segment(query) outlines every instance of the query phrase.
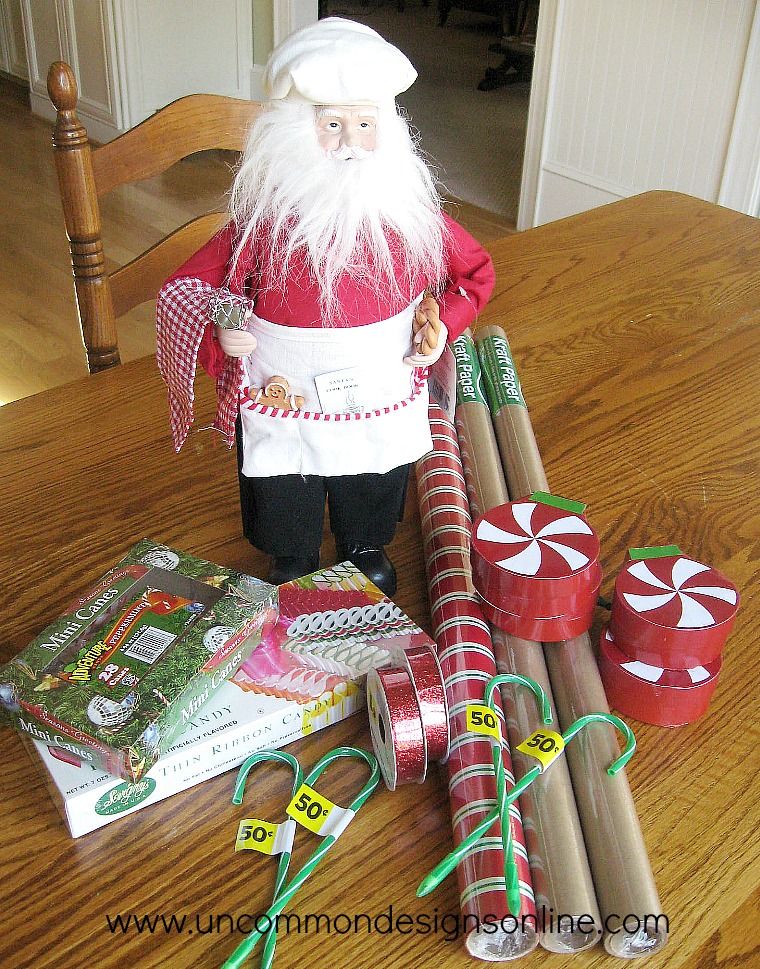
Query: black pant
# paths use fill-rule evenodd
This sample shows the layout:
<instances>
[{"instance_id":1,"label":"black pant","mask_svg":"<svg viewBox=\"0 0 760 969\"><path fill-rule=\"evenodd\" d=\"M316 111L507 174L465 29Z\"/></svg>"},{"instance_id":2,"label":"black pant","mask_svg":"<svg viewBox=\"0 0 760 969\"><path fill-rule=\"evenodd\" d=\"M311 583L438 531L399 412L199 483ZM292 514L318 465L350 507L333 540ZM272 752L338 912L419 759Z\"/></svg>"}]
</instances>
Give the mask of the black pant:
<instances>
[{"instance_id":1,"label":"black pant","mask_svg":"<svg viewBox=\"0 0 760 969\"><path fill-rule=\"evenodd\" d=\"M403 513L410 465L403 465L384 474L373 473L328 477L295 474L251 479L243 475L241 438L238 432L238 470L243 534L257 548L275 557L295 555L304 556L319 552L323 530L325 498L328 502L331 529L338 545L345 548L353 546L381 547L390 543Z\"/></svg>"}]
</instances>

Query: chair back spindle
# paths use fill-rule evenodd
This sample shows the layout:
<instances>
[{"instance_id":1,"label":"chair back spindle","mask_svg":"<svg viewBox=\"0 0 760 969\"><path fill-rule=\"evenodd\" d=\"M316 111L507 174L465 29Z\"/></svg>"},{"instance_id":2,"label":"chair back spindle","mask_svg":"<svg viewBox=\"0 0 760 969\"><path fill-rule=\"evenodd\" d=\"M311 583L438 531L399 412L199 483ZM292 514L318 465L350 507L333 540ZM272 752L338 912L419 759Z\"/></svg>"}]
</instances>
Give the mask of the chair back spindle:
<instances>
[{"instance_id":1,"label":"chair back spindle","mask_svg":"<svg viewBox=\"0 0 760 969\"><path fill-rule=\"evenodd\" d=\"M78 91L74 72L69 65L58 60L49 67L47 90L58 114L52 140L73 272L78 315L91 373L120 364L116 320L142 303L155 298L163 280L227 222L224 212L207 213L185 224L124 265L108 273L103 246L99 198L120 186L157 175L194 152L212 149L242 151L250 124L261 111L261 103L214 95L192 94L171 103L140 124L100 147L92 148L86 129L77 116Z\"/></svg>"},{"instance_id":2,"label":"chair back spindle","mask_svg":"<svg viewBox=\"0 0 760 969\"><path fill-rule=\"evenodd\" d=\"M51 65L47 79L48 92L57 111L57 118L53 134L53 148L72 263L79 319L91 373L120 364L115 317L103 248L100 212L93 169L92 152L87 132L77 116L78 91L75 77L70 65L59 61Z\"/></svg>"}]
</instances>

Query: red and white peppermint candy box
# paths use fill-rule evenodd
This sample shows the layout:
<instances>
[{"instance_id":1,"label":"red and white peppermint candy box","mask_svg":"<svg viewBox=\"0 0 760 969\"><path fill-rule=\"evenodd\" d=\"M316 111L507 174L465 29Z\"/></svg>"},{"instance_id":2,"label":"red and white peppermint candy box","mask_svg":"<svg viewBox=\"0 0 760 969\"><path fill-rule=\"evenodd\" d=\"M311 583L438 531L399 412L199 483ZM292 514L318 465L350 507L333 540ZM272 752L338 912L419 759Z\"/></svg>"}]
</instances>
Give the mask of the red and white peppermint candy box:
<instances>
[{"instance_id":1,"label":"red and white peppermint candy box","mask_svg":"<svg viewBox=\"0 0 760 969\"><path fill-rule=\"evenodd\" d=\"M619 712L639 721L661 726L676 727L696 721L706 712L716 686L722 660L718 657L706 664L684 669L670 669L648 664L631 658L621 651L609 630L603 628L600 643L599 668L610 706Z\"/></svg>"},{"instance_id":2,"label":"red and white peppermint candy box","mask_svg":"<svg viewBox=\"0 0 760 969\"><path fill-rule=\"evenodd\" d=\"M580 618L592 614L601 578L598 537L580 512L532 498L525 498L493 508L474 523L471 556L474 584L487 607L515 617L528 616L537 619ZM580 508L584 506L558 499L565 506Z\"/></svg>"},{"instance_id":3,"label":"red and white peppermint candy box","mask_svg":"<svg viewBox=\"0 0 760 969\"><path fill-rule=\"evenodd\" d=\"M717 570L695 561L682 553L627 562L616 578L610 623L610 630L617 644L629 657L658 667L682 669L708 664L720 656L733 624L738 607L739 598L735 586Z\"/></svg>"},{"instance_id":4,"label":"red and white peppermint candy box","mask_svg":"<svg viewBox=\"0 0 760 969\"><path fill-rule=\"evenodd\" d=\"M509 633L528 641L550 643L571 639L586 632L592 625L598 590L601 583L601 569L598 565L598 577L593 592L588 598L582 611L577 615L561 615L549 617L534 617L524 612L514 613L496 606L481 597L481 606L483 614L492 624Z\"/></svg>"}]
</instances>

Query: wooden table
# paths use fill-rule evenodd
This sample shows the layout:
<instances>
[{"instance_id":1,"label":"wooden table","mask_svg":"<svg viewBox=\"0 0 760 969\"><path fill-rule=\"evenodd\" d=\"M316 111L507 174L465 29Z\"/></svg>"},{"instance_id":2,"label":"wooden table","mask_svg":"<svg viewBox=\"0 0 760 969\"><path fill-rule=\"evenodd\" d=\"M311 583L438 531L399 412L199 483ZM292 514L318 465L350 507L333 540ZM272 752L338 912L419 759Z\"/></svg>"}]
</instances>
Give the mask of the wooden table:
<instances>
[{"instance_id":1,"label":"wooden table","mask_svg":"<svg viewBox=\"0 0 760 969\"><path fill-rule=\"evenodd\" d=\"M590 516L601 535L606 594L629 546L672 542L725 571L741 589L743 602L711 709L700 723L674 731L638 725L639 750L628 771L672 937L652 966L756 965L757 805L757 649L754 638L758 560L757 468L760 457L760 222L685 196L653 192L494 243L499 284L483 321L503 323L510 337L553 491L588 500ZM240 538L233 456L209 433L194 434L179 457L170 447L163 387L149 358L0 408L2 661L14 654L135 541L146 536L261 575L266 562ZM221 776L72 842L15 732L0 733L2 821L0 840L0 965L18 967L217 967L237 944L224 922L220 933L202 934L210 916L264 912L270 897L274 868L267 859L233 854L232 842L241 811L230 804L234 775ZM442 775L422 786L376 793L290 910L296 913L343 913L441 915L459 911L453 878L425 901L413 895L420 878L450 847L448 803ZM282 937L278 965L455 969L470 962L460 944L439 934L323 934ZM400 573L398 603L425 627L429 625L415 496L411 493L406 519L393 546ZM356 717L292 747L307 766L339 742L370 743L363 717ZM130 913L187 916L186 932L110 934L105 916ZM249 791L245 805L258 816L277 818L291 780L274 768ZM573 958L534 952L531 966L608 966L614 963L600 948ZM359 766L326 776L326 792L344 803L364 780ZM211 414L210 381L199 380L200 426Z\"/></svg>"}]
</instances>

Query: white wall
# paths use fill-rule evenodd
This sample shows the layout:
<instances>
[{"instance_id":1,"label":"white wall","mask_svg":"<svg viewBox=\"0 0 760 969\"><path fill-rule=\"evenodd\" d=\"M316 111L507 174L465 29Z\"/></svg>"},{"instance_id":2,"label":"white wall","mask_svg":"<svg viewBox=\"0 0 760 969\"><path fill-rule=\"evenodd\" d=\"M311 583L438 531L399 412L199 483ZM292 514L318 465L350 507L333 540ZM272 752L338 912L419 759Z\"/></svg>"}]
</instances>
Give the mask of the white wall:
<instances>
[{"instance_id":1,"label":"white wall","mask_svg":"<svg viewBox=\"0 0 760 969\"><path fill-rule=\"evenodd\" d=\"M56 114L46 94L46 74L51 61L63 59L73 66L79 84L79 113L93 139L104 142L143 120L171 101L188 93L214 93L243 98L250 98L253 62L253 27L252 0L73 0L21 0L30 70L30 85L33 111L52 120Z\"/></svg>"},{"instance_id":2,"label":"white wall","mask_svg":"<svg viewBox=\"0 0 760 969\"><path fill-rule=\"evenodd\" d=\"M317 20L317 0L0 0L0 70L10 70L13 15L16 10L16 36L25 39L29 63L32 106L34 112L52 120L56 114L46 94L46 74L51 61L62 59L71 64L79 81L79 113L93 139L104 142L143 120L168 103L190 93L212 93L241 98L260 98L263 66L273 46L293 30Z\"/></svg>"},{"instance_id":3,"label":"white wall","mask_svg":"<svg viewBox=\"0 0 760 969\"><path fill-rule=\"evenodd\" d=\"M753 0L543 0L519 227L536 225L650 189L670 189L751 211L757 204L757 180L760 169L760 11Z\"/></svg>"},{"instance_id":4,"label":"white wall","mask_svg":"<svg viewBox=\"0 0 760 969\"><path fill-rule=\"evenodd\" d=\"M249 98L253 57L252 0L160 0L118 0L121 16L116 25L117 48L123 57L121 69L122 84L126 92L126 127L131 127L171 101L190 93L212 93L241 98Z\"/></svg>"}]
</instances>

